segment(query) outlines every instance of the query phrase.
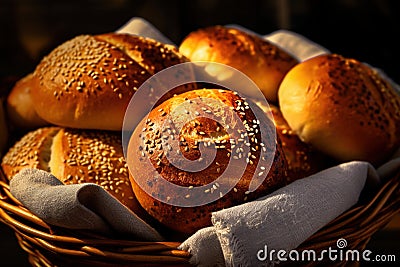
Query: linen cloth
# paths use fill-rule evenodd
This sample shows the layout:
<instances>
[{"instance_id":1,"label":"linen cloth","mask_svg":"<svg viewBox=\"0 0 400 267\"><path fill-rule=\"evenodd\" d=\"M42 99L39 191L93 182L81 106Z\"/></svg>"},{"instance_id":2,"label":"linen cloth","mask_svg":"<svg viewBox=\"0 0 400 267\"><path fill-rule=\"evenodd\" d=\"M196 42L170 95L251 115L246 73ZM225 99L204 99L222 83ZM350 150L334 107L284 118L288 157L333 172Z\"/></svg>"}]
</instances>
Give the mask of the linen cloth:
<instances>
[{"instance_id":1,"label":"linen cloth","mask_svg":"<svg viewBox=\"0 0 400 267\"><path fill-rule=\"evenodd\" d=\"M128 234L141 240L154 241L162 240L161 235L154 229L132 212L115 198L101 187L93 183L65 185L51 174L45 171L36 169L24 169L13 177L10 182L10 192L14 196L27 208L33 213L46 222L50 224L71 229L89 230L107 234Z\"/></svg>"},{"instance_id":2,"label":"linen cloth","mask_svg":"<svg viewBox=\"0 0 400 267\"><path fill-rule=\"evenodd\" d=\"M297 247L313 234L342 213L356 204L366 184L373 189L380 181L377 171L368 162L353 161L330 168L308 177L296 181L266 196L251 202L212 213L213 226L200 230L181 244L180 248L192 253L191 263L198 266L273 266L274 259L263 261L257 258L257 252L267 246L269 251L274 250L282 250L289 251ZM215 245L208 244L221 244L219 248Z\"/></svg>"}]
</instances>

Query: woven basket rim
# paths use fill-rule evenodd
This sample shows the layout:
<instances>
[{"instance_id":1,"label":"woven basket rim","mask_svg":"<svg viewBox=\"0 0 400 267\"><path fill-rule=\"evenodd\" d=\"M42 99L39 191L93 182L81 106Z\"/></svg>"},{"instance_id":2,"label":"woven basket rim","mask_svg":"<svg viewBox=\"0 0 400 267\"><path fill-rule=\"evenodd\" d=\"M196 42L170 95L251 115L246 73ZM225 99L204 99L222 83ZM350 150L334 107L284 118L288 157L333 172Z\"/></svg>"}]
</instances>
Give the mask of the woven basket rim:
<instances>
[{"instance_id":1,"label":"woven basket rim","mask_svg":"<svg viewBox=\"0 0 400 267\"><path fill-rule=\"evenodd\" d=\"M28 254L32 266L53 266L54 262L67 262L73 258L81 266L115 266L116 262L120 266L129 266L140 263L150 266L161 265L190 266L189 260L191 256L189 252L177 249L181 243L172 241L158 242L139 241L123 239L115 239L99 235L87 234L81 231L62 229L48 224L33 214L10 194L8 182L0 166L0 220L14 230L20 245ZM319 251L330 246L335 246L338 238L345 238L349 244L348 249L364 249L373 234L387 224L390 220L400 209L400 171L385 182L372 198L364 203L358 203L354 206L333 220L310 237L297 248L299 251L303 249L311 249Z\"/></svg>"}]
</instances>

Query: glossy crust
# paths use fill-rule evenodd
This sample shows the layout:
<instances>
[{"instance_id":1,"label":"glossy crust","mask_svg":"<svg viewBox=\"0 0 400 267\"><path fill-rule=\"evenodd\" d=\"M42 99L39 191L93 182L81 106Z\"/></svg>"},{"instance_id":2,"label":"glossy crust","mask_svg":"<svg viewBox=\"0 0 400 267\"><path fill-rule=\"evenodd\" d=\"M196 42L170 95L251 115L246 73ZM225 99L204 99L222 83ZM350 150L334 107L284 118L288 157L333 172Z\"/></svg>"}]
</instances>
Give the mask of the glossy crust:
<instances>
[{"instance_id":1,"label":"glossy crust","mask_svg":"<svg viewBox=\"0 0 400 267\"><path fill-rule=\"evenodd\" d=\"M21 170L25 168L33 168L45 170L50 172L62 182L66 184L72 184L90 182L100 185L106 190L114 196L122 203L141 216L143 212L140 207L135 198L129 181L128 170L123 154L120 135L112 132L68 129L57 127L43 127L30 132L25 135L11 147L2 160L2 167L6 176L10 179Z\"/></svg>"},{"instance_id":2,"label":"glossy crust","mask_svg":"<svg viewBox=\"0 0 400 267\"><path fill-rule=\"evenodd\" d=\"M287 163L281 148L279 139L274 139L269 143L261 143L260 127L274 127L271 121L266 117L261 123L257 124L251 108L247 109L247 102L232 91L211 89L201 89L192 91L178 95L164 102L150 113L138 126L131 137L128 149L127 159L131 175L131 183L137 199L147 212L163 224L172 229L186 234L190 234L201 228L211 224L211 212L243 203L249 200L253 200L270 192L286 184L287 172ZM225 184L213 185L214 181L224 172L229 164L235 164L235 159L247 157L247 163L244 172L235 187L224 196L213 202L195 207L183 207L171 205L156 199L157 196L172 197L184 197L157 183L154 174L159 174L163 179L178 185L188 187L197 187L209 184L213 186L205 190L204 194L218 194L219 188ZM264 168L256 167L259 161L261 166L265 163L265 158L260 158L260 150L276 148L271 169L259 188L253 192L248 192L250 182L254 176L262 176ZM207 161L198 148L203 146L207 154L208 149L216 150L216 155L214 159L207 162L205 169L198 171L190 171L185 168L177 167L170 163L183 157L190 160L187 167L194 162ZM249 142L247 143L241 139L243 133L236 132L237 127L229 124L229 116L217 106L222 104L228 108L234 110L244 124L248 126ZM203 105L205 99L213 99L220 104L210 105ZM229 134L219 119L232 127L233 133ZM179 152L175 153L172 145L175 140L179 140ZM245 156L241 151L244 146L249 146L251 153ZM183 113L197 115L191 120L187 121ZM178 133L175 131L179 121L183 121L184 125ZM144 171L143 163L149 159L151 166ZM140 181L145 182L148 186L145 192L140 185ZM206 113L213 114L215 119L202 116ZM183 102L188 104L187 108L182 109ZM230 163L230 155L234 159ZM190 199L190 193L185 198ZM162 144L163 140L167 143Z\"/></svg>"},{"instance_id":3,"label":"glossy crust","mask_svg":"<svg viewBox=\"0 0 400 267\"><path fill-rule=\"evenodd\" d=\"M126 108L133 94L137 91L141 84L155 73L169 66L188 61L185 57L180 54L175 47L163 44L150 39L126 34L109 33L94 36L88 35L78 36L62 44L56 48L40 62L34 72L35 80L32 86L32 97L35 109L40 117L56 125L74 128L110 130L121 130ZM150 95L144 101L155 101L155 95ZM181 88L184 92L187 88Z\"/></svg>"},{"instance_id":4,"label":"glossy crust","mask_svg":"<svg viewBox=\"0 0 400 267\"><path fill-rule=\"evenodd\" d=\"M32 73L24 77L18 81L16 83L9 94L7 98L7 113L9 120L9 122L17 128L22 129L33 129L45 126L49 124L49 123L40 117L35 110L31 95L32 84L36 83L31 80L35 79Z\"/></svg>"},{"instance_id":5,"label":"glossy crust","mask_svg":"<svg viewBox=\"0 0 400 267\"><path fill-rule=\"evenodd\" d=\"M354 59L350 59L336 54L319 56L299 64L286 75L279 89L279 102L282 113L289 125L298 135L304 141L311 144L317 149L341 161L360 160L368 161L375 165L379 165L389 158L400 143L400 98L389 83L379 76L376 71Z\"/></svg>"},{"instance_id":6,"label":"glossy crust","mask_svg":"<svg viewBox=\"0 0 400 267\"><path fill-rule=\"evenodd\" d=\"M284 76L298 61L292 56L277 46L258 36L249 34L240 30L221 26L212 26L191 32L180 44L179 51L192 61L208 61L221 63L233 67L247 75L253 80L263 93L268 101L276 102L279 85Z\"/></svg>"}]
</instances>

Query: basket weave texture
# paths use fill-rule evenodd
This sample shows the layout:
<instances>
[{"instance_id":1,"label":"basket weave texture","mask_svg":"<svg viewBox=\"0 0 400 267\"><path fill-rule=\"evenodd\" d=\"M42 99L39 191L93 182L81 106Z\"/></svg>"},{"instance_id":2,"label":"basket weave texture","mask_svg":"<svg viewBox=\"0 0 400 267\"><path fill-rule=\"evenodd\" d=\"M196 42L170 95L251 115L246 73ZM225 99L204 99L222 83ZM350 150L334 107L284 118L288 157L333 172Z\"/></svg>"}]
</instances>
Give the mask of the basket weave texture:
<instances>
[{"instance_id":1,"label":"basket weave texture","mask_svg":"<svg viewBox=\"0 0 400 267\"><path fill-rule=\"evenodd\" d=\"M74 231L49 225L26 209L21 203L10 194L8 182L0 168L0 220L14 230L19 244L28 254L30 263L34 266L156 266L190 266L189 262L190 254L185 251L178 250L179 242L143 242L90 234L74 230ZM400 211L400 172L391 179L384 183L372 198L359 203L332 221L313 235L295 250L308 250L321 251L330 247L336 247L336 243L339 238L344 238L347 242L347 249L356 249L360 251L365 248L373 234L387 224L396 213ZM312 266L325 263L321 262L302 262L302 266ZM329 265L344 266L347 262L330 262Z\"/></svg>"}]
</instances>

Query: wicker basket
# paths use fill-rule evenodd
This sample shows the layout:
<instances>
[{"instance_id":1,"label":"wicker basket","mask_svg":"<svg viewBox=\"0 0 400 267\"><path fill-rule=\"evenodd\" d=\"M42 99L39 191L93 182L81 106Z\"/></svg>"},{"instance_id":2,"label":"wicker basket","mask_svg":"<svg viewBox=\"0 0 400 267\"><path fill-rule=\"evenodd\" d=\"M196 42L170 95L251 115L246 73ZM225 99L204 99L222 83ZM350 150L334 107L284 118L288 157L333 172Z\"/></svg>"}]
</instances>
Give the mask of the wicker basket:
<instances>
[{"instance_id":1,"label":"wicker basket","mask_svg":"<svg viewBox=\"0 0 400 267\"><path fill-rule=\"evenodd\" d=\"M95 236L76 231L72 232L67 229L62 229L49 225L31 213L10 194L8 183L0 168L0 220L14 230L20 246L29 254L29 261L34 266L138 266L163 266L167 265L174 266L189 266L189 253L177 249L179 242L139 242L131 240L117 239L101 236ZM400 173L383 185L373 198L358 204L331 222L304 242L297 250L308 249L320 251L329 247L336 247L336 243L339 238L345 238L348 243L347 249L356 249L361 250L365 248L372 235L388 223L394 214L400 210ZM302 265L315 265L322 262L306 262ZM345 262L336 262L335 265L345 265Z\"/></svg>"}]
</instances>

